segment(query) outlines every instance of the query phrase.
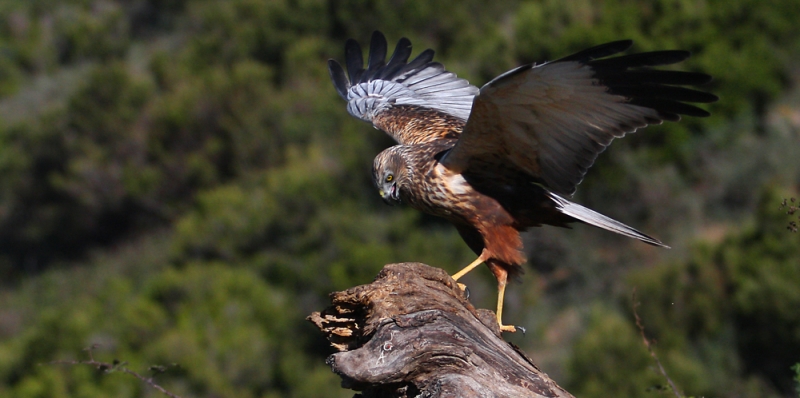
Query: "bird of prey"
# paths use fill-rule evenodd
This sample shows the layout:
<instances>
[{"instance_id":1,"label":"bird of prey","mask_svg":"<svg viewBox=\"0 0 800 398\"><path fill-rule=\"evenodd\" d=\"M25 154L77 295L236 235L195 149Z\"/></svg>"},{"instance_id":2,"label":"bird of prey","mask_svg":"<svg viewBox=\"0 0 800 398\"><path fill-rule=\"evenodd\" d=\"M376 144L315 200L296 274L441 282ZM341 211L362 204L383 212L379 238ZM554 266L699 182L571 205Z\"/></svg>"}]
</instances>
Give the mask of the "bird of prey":
<instances>
[{"instance_id":1,"label":"bird of prey","mask_svg":"<svg viewBox=\"0 0 800 398\"><path fill-rule=\"evenodd\" d=\"M388 62L385 35L374 31L365 70L360 45L350 38L345 44L345 69L334 60L329 60L329 71L338 94L347 101L348 112L390 135L399 144L383 151L374 160L373 179L386 203L406 202L416 209L449 220L478 258L452 277L457 280L481 263L486 263L498 281L497 320L502 331L514 332L516 327L502 324L502 309L507 278L521 273L525 258L519 232L542 224L564 227L573 222L581 222L659 246L667 247L656 239L622 223L565 199L571 196L589 168L611 141L648 125L680 120L681 115L704 117L710 113L688 103L711 103L718 99L715 95L680 86L705 84L711 77L701 73L652 69L656 66L678 63L690 57L690 52L673 50L613 56L632 47L632 41L625 40L599 45L551 62L522 65L498 76L479 89L433 61L434 51L428 48L410 61L411 43L407 38L400 39Z\"/></svg>"}]
</instances>

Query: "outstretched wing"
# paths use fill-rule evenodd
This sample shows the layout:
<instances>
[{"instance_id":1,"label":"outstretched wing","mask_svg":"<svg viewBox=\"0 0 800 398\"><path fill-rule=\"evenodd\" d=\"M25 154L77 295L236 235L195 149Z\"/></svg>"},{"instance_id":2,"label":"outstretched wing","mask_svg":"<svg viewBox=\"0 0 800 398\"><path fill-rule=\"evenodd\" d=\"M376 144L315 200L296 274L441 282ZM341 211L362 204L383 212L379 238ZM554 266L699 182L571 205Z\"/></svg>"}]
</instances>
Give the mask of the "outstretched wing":
<instances>
[{"instance_id":1,"label":"outstretched wing","mask_svg":"<svg viewBox=\"0 0 800 398\"><path fill-rule=\"evenodd\" d=\"M471 115L458 142L442 161L446 167L460 171L492 164L516 167L538 180L557 194L571 195L597 157L614 139L651 124L680 120L680 115L704 117L710 115L706 111L683 102L709 103L719 99L715 95L678 86L704 84L712 79L708 75L690 72L655 70L649 67L680 62L691 56L687 51L660 51L603 58L627 50L633 41L625 40L597 46L549 63L525 65L504 73L482 87L474 102Z\"/></svg>"},{"instance_id":2,"label":"outstretched wing","mask_svg":"<svg viewBox=\"0 0 800 398\"><path fill-rule=\"evenodd\" d=\"M329 71L335 87L340 96L348 102L347 109L351 115L371 123L391 136L401 144L419 143L441 138L454 128L460 131L469 116L474 96L479 92L478 88L469 84L467 80L458 78L454 73L446 71L441 63L433 62L434 50L426 49L410 62L411 44L407 38L400 39L391 58L386 63L387 43L383 34L377 31L372 36L367 67L364 69L361 46L351 38L345 44L345 61L347 73L336 60L329 60ZM408 123L421 118L428 128L409 128L422 123Z\"/></svg>"}]
</instances>

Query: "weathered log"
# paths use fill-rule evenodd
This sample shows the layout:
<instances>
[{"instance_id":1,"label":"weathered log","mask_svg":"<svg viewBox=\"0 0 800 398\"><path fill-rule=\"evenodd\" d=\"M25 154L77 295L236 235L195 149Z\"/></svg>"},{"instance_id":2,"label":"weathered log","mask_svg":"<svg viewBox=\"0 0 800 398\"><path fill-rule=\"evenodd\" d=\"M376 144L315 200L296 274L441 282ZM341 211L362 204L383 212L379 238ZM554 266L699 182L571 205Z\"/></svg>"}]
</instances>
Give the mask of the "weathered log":
<instances>
[{"instance_id":1,"label":"weathered log","mask_svg":"<svg viewBox=\"0 0 800 398\"><path fill-rule=\"evenodd\" d=\"M383 397L573 397L540 370L516 347L502 339L493 312L486 310L476 310L469 302L463 292L445 271L418 263L402 263L386 265L372 283L331 294L332 305L320 313L316 312L307 318L318 326L338 352L330 356L327 362L342 379L342 386L361 392L354 397Z\"/></svg>"}]
</instances>

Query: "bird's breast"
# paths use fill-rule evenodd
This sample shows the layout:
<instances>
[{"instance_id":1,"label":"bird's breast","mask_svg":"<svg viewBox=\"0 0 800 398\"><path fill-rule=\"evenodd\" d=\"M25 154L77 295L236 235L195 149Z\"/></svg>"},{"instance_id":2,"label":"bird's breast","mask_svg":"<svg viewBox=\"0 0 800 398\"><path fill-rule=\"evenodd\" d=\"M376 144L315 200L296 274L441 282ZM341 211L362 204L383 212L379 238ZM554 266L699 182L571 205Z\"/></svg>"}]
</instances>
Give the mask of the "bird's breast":
<instances>
[{"instance_id":1,"label":"bird's breast","mask_svg":"<svg viewBox=\"0 0 800 398\"><path fill-rule=\"evenodd\" d=\"M406 200L410 205L424 212L451 220L460 222L474 217L476 200L479 195L461 174L452 172L437 162L416 175L415 181L412 181Z\"/></svg>"}]
</instances>

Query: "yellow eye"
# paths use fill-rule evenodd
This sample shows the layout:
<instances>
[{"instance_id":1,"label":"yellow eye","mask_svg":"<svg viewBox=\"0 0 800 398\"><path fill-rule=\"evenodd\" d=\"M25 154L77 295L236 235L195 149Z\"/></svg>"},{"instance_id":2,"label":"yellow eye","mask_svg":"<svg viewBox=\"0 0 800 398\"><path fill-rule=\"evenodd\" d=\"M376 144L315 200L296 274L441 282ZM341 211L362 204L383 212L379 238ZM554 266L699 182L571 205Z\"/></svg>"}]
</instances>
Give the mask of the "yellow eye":
<instances>
[{"instance_id":1,"label":"yellow eye","mask_svg":"<svg viewBox=\"0 0 800 398\"><path fill-rule=\"evenodd\" d=\"M391 174L386 177L386 182L391 182L393 179L393 174L392 176Z\"/></svg>"}]
</instances>

